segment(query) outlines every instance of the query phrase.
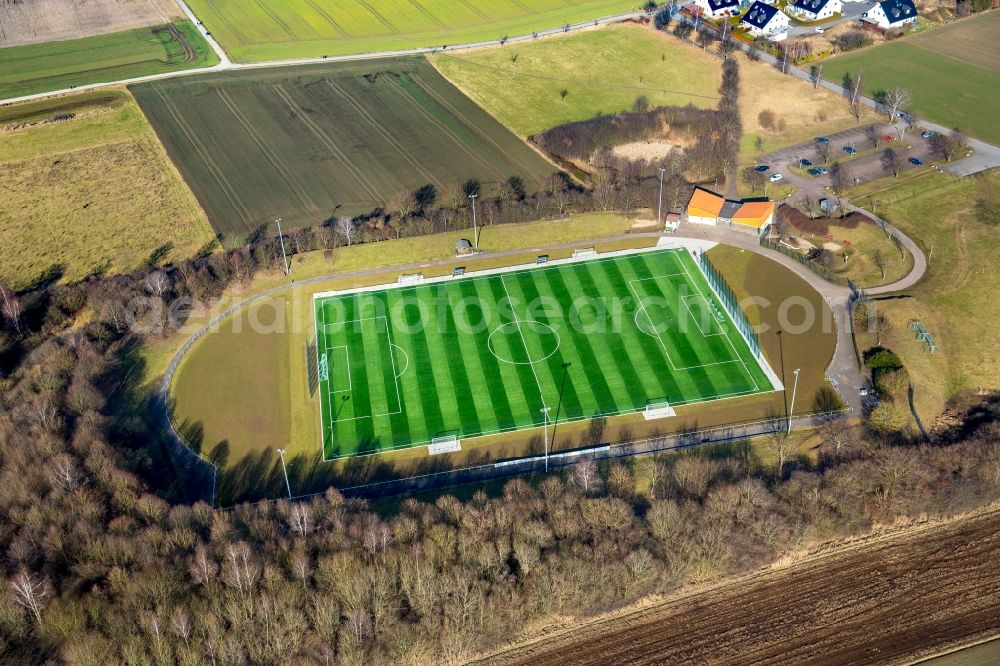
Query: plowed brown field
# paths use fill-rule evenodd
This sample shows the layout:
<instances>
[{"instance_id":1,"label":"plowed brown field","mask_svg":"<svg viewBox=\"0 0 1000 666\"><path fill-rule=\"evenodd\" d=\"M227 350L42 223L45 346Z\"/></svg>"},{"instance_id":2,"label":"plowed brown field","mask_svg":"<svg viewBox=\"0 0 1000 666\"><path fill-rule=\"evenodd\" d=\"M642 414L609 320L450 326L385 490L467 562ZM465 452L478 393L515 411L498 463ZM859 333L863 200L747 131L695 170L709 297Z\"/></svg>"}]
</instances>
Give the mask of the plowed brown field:
<instances>
[{"instance_id":1,"label":"plowed brown field","mask_svg":"<svg viewBox=\"0 0 1000 666\"><path fill-rule=\"evenodd\" d=\"M822 664L898 663L982 636L1000 633L1000 511L995 510L945 523L925 525L835 549L792 566L763 573L623 615L599 621L497 654L485 662L546 665L702 663L725 664L769 663Z\"/></svg>"}]
</instances>

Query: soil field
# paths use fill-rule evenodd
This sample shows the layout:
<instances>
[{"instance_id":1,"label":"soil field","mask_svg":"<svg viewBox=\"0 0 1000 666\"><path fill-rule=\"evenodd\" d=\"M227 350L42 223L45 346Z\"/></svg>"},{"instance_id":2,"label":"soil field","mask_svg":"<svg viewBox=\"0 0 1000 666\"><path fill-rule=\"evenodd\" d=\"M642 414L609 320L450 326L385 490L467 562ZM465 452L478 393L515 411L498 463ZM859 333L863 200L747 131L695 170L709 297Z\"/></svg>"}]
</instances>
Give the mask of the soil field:
<instances>
[{"instance_id":1,"label":"soil field","mask_svg":"<svg viewBox=\"0 0 1000 666\"><path fill-rule=\"evenodd\" d=\"M135 77L210 66L218 63L218 57L188 20L72 40L20 46L0 49L0 100L88 84L118 81Z\"/></svg>"},{"instance_id":2,"label":"soil field","mask_svg":"<svg viewBox=\"0 0 1000 666\"><path fill-rule=\"evenodd\" d=\"M989 12L935 30L830 59L825 63L824 76L828 81L841 82L846 74L856 76L860 67L864 70L862 88L871 96L895 86L902 87L912 95L913 102L909 110L918 115L950 127L958 127L969 134L991 143L1000 143L1000 128L991 114L982 110L1000 108L1000 60L996 56L996 45L1000 39L1000 14Z\"/></svg>"},{"instance_id":3,"label":"soil field","mask_svg":"<svg viewBox=\"0 0 1000 666\"><path fill-rule=\"evenodd\" d=\"M21 0L0 3L0 47L80 38L171 22L184 16L174 0L55 0Z\"/></svg>"},{"instance_id":4,"label":"soil field","mask_svg":"<svg viewBox=\"0 0 1000 666\"><path fill-rule=\"evenodd\" d=\"M633 0L396 0L390 2L374 2L362 0L191 0L190 6L234 60L255 61L407 49L499 39L506 35L519 35L633 10L638 6Z\"/></svg>"},{"instance_id":5,"label":"soil field","mask_svg":"<svg viewBox=\"0 0 1000 666\"><path fill-rule=\"evenodd\" d=\"M389 197L431 183L440 190L476 177L489 192L492 185L518 174L530 192L539 189L556 168L466 98L422 59L414 58L334 65L318 65L188 77L134 86L133 92L218 232L235 242L261 224L282 217L287 226L315 224L336 216L365 213L384 206Z\"/></svg>"},{"instance_id":6,"label":"soil field","mask_svg":"<svg viewBox=\"0 0 1000 666\"><path fill-rule=\"evenodd\" d=\"M4 182L0 205L0 279L19 290L41 280L82 278L95 271L130 270L142 264L157 248L167 247L166 260L191 256L213 238L208 222L189 189L185 185L135 103L125 91L113 89L0 108L0 182Z\"/></svg>"},{"instance_id":7,"label":"soil field","mask_svg":"<svg viewBox=\"0 0 1000 666\"><path fill-rule=\"evenodd\" d=\"M903 530L837 547L801 563L744 578L623 615L593 622L485 660L490 664L557 665L699 663L728 664L869 664L896 663L1000 631L1000 571L993 565L1000 545L1000 512L993 510L958 520Z\"/></svg>"}]
</instances>

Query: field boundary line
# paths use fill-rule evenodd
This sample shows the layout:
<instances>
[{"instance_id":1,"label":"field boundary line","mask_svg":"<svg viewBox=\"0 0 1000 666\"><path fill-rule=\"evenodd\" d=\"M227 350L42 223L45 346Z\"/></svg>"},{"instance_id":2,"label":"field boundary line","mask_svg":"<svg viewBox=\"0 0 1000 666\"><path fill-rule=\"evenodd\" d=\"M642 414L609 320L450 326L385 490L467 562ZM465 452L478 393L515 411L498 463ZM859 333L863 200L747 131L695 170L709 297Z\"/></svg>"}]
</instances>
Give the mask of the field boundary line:
<instances>
[{"instance_id":1,"label":"field boundary line","mask_svg":"<svg viewBox=\"0 0 1000 666\"><path fill-rule=\"evenodd\" d=\"M520 335L525 352L528 359L528 363L536 382L539 392L539 396L542 404L542 408L547 408L543 388L534 367L534 363L531 360L531 354L526 341L526 338L518 320L516 310L513 304L513 299L501 274L500 280L508 300L511 306L511 313L516 327Z\"/></svg>"},{"instance_id":2,"label":"field boundary line","mask_svg":"<svg viewBox=\"0 0 1000 666\"><path fill-rule=\"evenodd\" d=\"M513 163L517 164L527 176L532 171L521 159L513 155L489 134L483 130L476 131L477 126L470 121L466 116L422 79L419 75L414 74L410 76L420 88L458 119L471 131L473 131L485 141L492 145L498 153L504 156ZM469 97L456 86L439 73L438 75L449 85L462 94L463 98L472 101ZM491 114L490 119L504 127ZM528 142L520 142L523 144Z\"/></svg>"},{"instance_id":3,"label":"field boundary line","mask_svg":"<svg viewBox=\"0 0 1000 666\"><path fill-rule=\"evenodd\" d=\"M298 179L293 177L291 172L273 149L267 144L266 140L240 110L230 97L224 86L219 86L215 88L220 99L237 121L244 129L266 158L309 212L316 214L322 213L314 200L303 190ZM277 89L281 86L273 86Z\"/></svg>"},{"instance_id":4,"label":"field boundary line","mask_svg":"<svg viewBox=\"0 0 1000 666\"><path fill-rule=\"evenodd\" d=\"M452 129L439 120L425 108L415 96L397 81L385 76L391 87L395 90L402 101L413 107L416 112L428 122L439 129L455 146L471 158L472 162L477 162L496 178L498 182L502 182L505 178L490 162L474 151L472 151L465 141L461 140Z\"/></svg>"},{"instance_id":5,"label":"field boundary line","mask_svg":"<svg viewBox=\"0 0 1000 666\"><path fill-rule=\"evenodd\" d=\"M699 272L705 279L708 284L712 294L722 307L729 322L731 330L736 329L753 357L759 369L767 376L769 367L765 369L766 363L762 363L761 359L757 358L753 353L753 347L749 340L742 333L732 316L725 307L724 302L721 296L714 288L703 271L699 267ZM742 356L736 348L728 334L725 337L733 352L742 364L747 375L753 383L757 391L761 390L753 375ZM688 275L690 282L696 293L707 299L707 297L701 290L682 261L682 267ZM778 382L775 387L780 386L782 382ZM697 267L697 261L695 263Z\"/></svg>"},{"instance_id":6,"label":"field boundary line","mask_svg":"<svg viewBox=\"0 0 1000 666\"><path fill-rule=\"evenodd\" d=\"M165 110L172 116L184 135L223 190L233 206L243 219L244 224L252 223L252 218L244 203L216 163L209 150L201 141L176 107L175 102L157 87L151 87L151 89L161 101ZM152 126L155 134L155 126L151 121L149 126ZM166 151L166 142L162 142Z\"/></svg>"},{"instance_id":7,"label":"field boundary line","mask_svg":"<svg viewBox=\"0 0 1000 666\"><path fill-rule=\"evenodd\" d=\"M331 78L325 78L324 82L349 105L354 108L356 113L362 118L395 149L408 162L430 183L435 184L439 189L443 187L442 182L424 169L422 163L413 156L402 143L398 140L348 92L341 87Z\"/></svg>"},{"instance_id":8,"label":"field boundary line","mask_svg":"<svg viewBox=\"0 0 1000 666\"><path fill-rule=\"evenodd\" d=\"M380 199L374 186L368 179L348 158L332 138L312 121L298 104L297 105L280 84L276 84L272 87L289 108L296 113L306 126L321 143L326 146L347 171L352 174L362 187L376 201Z\"/></svg>"}]
</instances>

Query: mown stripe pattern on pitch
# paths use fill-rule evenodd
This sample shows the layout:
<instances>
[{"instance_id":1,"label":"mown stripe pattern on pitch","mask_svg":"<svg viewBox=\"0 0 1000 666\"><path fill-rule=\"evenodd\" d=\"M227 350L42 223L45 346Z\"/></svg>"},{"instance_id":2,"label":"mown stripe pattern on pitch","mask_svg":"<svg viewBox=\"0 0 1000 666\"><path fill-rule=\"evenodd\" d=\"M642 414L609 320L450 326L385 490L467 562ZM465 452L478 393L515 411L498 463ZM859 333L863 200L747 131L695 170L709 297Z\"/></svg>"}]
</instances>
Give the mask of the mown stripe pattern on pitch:
<instances>
[{"instance_id":1,"label":"mown stripe pattern on pitch","mask_svg":"<svg viewBox=\"0 0 1000 666\"><path fill-rule=\"evenodd\" d=\"M664 250L436 283L327 297L316 301L318 352L326 358L327 376L320 383L324 454L327 459L426 444L437 435L454 434L464 438L542 425L546 406L552 419L573 420L640 410L651 401L665 400L679 405L772 390L772 384L729 319L690 254L680 250Z\"/></svg>"}]
</instances>

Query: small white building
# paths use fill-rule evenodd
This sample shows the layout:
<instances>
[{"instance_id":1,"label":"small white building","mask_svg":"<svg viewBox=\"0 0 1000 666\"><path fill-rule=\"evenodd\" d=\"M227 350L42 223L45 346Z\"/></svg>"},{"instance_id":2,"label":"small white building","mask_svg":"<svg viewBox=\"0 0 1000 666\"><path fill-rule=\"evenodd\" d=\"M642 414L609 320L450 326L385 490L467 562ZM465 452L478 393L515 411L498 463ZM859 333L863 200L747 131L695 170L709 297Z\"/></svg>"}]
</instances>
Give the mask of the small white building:
<instances>
[{"instance_id":1,"label":"small white building","mask_svg":"<svg viewBox=\"0 0 1000 666\"><path fill-rule=\"evenodd\" d=\"M918 15L916 7L911 0L886 0L876 4L862 15L861 20L875 25L882 29L902 28L912 24L916 21Z\"/></svg>"},{"instance_id":2,"label":"small white building","mask_svg":"<svg viewBox=\"0 0 1000 666\"><path fill-rule=\"evenodd\" d=\"M831 17L843 11L843 0L796 0L793 4L788 6L788 11L802 20L809 21L817 21Z\"/></svg>"},{"instance_id":3,"label":"small white building","mask_svg":"<svg viewBox=\"0 0 1000 666\"><path fill-rule=\"evenodd\" d=\"M730 15L738 15L739 11L739 0L695 0L694 5L701 9L704 16L712 18L717 18Z\"/></svg>"},{"instance_id":4,"label":"small white building","mask_svg":"<svg viewBox=\"0 0 1000 666\"><path fill-rule=\"evenodd\" d=\"M775 7L766 4L760 0L756 0L741 19L741 24L751 36L756 37L762 36L771 37L788 29L790 22L789 17Z\"/></svg>"}]
</instances>

